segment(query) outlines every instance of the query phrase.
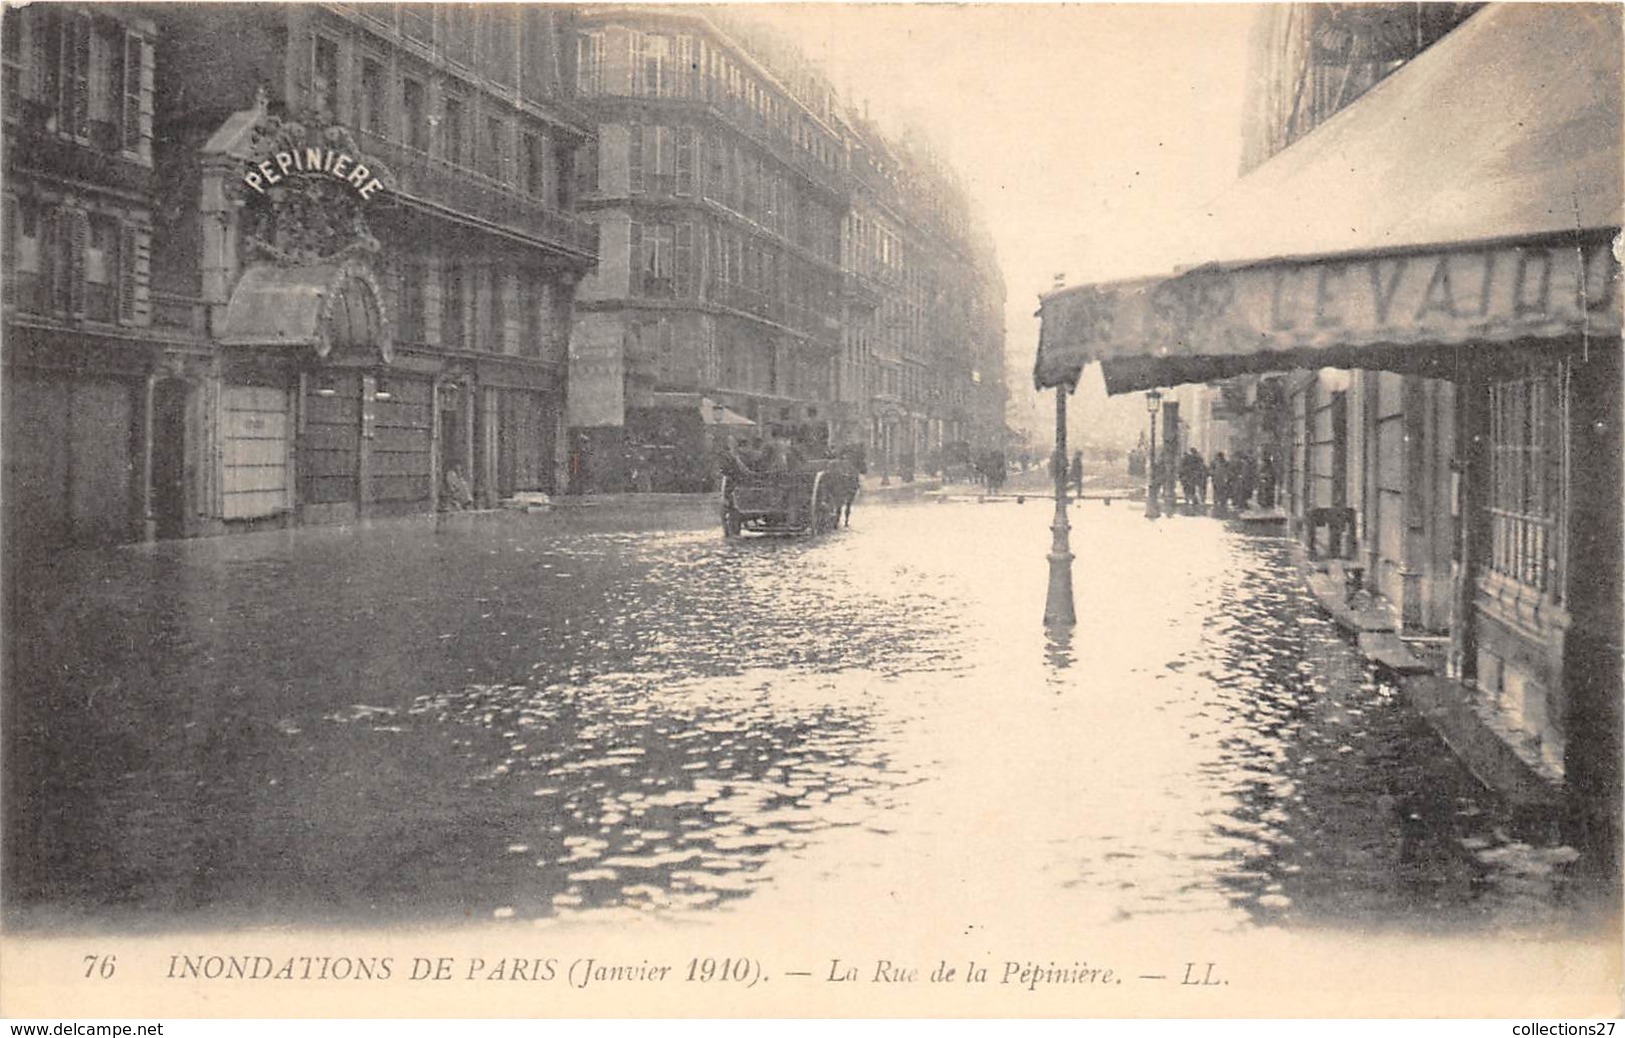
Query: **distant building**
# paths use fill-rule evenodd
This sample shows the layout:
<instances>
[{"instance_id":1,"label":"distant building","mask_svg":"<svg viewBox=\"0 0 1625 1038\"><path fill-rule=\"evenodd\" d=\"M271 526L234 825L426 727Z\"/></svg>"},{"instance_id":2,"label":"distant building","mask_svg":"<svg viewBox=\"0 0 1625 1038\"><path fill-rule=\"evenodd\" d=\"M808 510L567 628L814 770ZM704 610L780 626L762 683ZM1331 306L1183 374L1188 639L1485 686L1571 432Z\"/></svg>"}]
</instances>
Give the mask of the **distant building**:
<instances>
[{"instance_id":1,"label":"distant building","mask_svg":"<svg viewBox=\"0 0 1625 1038\"><path fill-rule=\"evenodd\" d=\"M967 209L911 165L881 157L887 144L838 103L833 90L797 53L750 26L709 8L583 7L577 17L577 90L594 121L597 149L583 172L582 206L599 225L604 252L597 270L582 284L570 359L571 464L579 489L693 488L706 482L712 434L727 420L728 436L792 435L822 447L858 443L885 472L912 473L950 440L1002 429L1002 336L987 261L970 264ZM978 332L970 331L971 314L984 318Z\"/></svg>"}]
</instances>

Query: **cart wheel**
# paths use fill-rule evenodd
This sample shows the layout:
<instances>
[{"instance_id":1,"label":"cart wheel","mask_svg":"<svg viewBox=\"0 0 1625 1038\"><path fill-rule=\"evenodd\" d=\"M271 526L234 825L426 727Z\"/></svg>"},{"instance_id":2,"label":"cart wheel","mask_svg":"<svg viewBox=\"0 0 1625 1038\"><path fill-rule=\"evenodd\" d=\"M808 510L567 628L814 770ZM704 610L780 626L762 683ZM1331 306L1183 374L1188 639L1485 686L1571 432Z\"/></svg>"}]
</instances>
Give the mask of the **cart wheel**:
<instances>
[{"instance_id":1,"label":"cart wheel","mask_svg":"<svg viewBox=\"0 0 1625 1038\"><path fill-rule=\"evenodd\" d=\"M815 473L806 521L806 534L815 535L824 531L824 520L823 513L824 509L823 472Z\"/></svg>"}]
</instances>

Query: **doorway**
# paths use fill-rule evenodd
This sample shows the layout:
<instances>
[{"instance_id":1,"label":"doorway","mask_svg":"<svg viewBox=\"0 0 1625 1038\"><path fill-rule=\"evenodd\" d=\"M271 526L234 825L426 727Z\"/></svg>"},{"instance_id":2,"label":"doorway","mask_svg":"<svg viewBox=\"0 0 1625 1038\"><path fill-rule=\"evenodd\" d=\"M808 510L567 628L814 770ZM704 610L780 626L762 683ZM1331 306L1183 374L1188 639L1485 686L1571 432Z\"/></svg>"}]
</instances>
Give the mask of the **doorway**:
<instances>
[{"instance_id":1,"label":"doorway","mask_svg":"<svg viewBox=\"0 0 1625 1038\"><path fill-rule=\"evenodd\" d=\"M155 384L153 393L151 494L156 538L173 539L185 536L186 469L186 412L189 392L187 384L179 379L166 379Z\"/></svg>"}]
</instances>

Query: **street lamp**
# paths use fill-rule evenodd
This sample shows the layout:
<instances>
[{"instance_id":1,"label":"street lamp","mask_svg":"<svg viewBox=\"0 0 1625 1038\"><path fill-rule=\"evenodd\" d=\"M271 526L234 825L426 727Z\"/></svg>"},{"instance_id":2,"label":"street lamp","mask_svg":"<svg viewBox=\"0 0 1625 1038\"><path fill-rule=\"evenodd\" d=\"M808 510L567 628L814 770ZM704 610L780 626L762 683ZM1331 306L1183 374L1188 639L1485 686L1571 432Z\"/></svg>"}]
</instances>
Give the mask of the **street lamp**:
<instances>
[{"instance_id":1,"label":"street lamp","mask_svg":"<svg viewBox=\"0 0 1625 1038\"><path fill-rule=\"evenodd\" d=\"M1051 551L1048 556L1050 567L1044 622L1047 627L1056 628L1070 627L1076 623L1071 568L1073 556L1070 550L1066 485L1067 463L1067 440L1066 396L1071 387L1063 383L1056 386L1056 443L1053 463L1055 515L1052 525L1053 538Z\"/></svg>"},{"instance_id":2,"label":"street lamp","mask_svg":"<svg viewBox=\"0 0 1625 1038\"><path fill-rule=\"evenodd\" d=\"M1146 406L1149 418L1150 430L1150 448L1147 460L1147 489L1145 511L1145 518L1152 519L1160 517L1161 513L1157 501L1159 490L1157 479L1156 419L1161 403L1161 392L1155 388L1146 392Z\"/></svg>"}]
</instances>

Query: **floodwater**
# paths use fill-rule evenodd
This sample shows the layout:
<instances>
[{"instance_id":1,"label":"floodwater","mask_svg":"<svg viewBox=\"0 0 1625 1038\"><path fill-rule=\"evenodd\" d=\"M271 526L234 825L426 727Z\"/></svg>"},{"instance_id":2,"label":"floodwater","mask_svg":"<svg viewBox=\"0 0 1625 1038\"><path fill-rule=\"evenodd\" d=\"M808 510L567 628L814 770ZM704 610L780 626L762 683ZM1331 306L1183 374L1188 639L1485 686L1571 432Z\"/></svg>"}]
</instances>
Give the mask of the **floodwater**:
<instances>
[{"instance_id":1,"label":"floodwater","mask_svg":"<svg viewBox=\"0 0 1625 1038\"><path fill-rule=\"evenodd\" d=\"M547 924L635 915L697 920L806 901L862 912L868 890L901 890L899 911L939 910L997 893L1004 911L1068 911L1084 922L1160 917L1214 930L1307 926L1449 930L1556 924L1566 911L1565 852L1517 843L1493 803L1298 590L1285 545L1194 516L1147 522L1130 505L1089 502L1072 510L1078 628L1057 641L1042 630L1051 502L860 502L850 528L820 539L726 541L710 520L644 524L504 513L67 553L12 575L5 755L5 910L11 927L155 930L236 925L357 926L504 921Z\"/></svg>"}]
</instances>

